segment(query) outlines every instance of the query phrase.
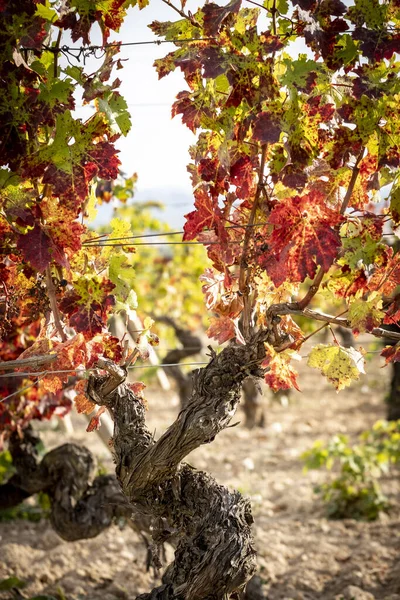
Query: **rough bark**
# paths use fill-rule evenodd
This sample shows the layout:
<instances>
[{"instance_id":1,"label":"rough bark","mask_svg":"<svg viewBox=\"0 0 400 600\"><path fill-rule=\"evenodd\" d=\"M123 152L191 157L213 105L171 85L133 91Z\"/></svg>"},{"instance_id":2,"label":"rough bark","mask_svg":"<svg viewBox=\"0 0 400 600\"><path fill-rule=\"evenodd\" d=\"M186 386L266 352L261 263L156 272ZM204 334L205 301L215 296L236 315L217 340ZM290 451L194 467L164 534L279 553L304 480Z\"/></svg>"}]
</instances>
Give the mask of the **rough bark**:
<instances>
[{"instance_id":1,"label":"rough bark","mask_svg":"<svg viewBox=\"0 0 400 600\"><path fill-rule=\"evenodd\" d=\"M127 517L129 524L143 536L143 532L150 530L149 519L137 514L128 503L115 476L111 475L103 475L94 478L95 462L89 450L76 444L65 444L49 452L39 462L36 448L39 441L29 426L21 439L16 432L11 436L9 447L16 472L5 484L0 486L0 509L6 509L18 504L30 496L41 491L46 492L49 496L51 503L50 519L54 530L65 540L72 541L94 537L109 526L117 517Z\"/></svg>"},{"instance_id":2,"label":"rough bark","mask_svg":"<svg viewBox=\"0 0 400 600\"><path fill-rule=\"evenodd\" d=\"M237 492L231 492L218 484L208 475L180 462L185 456L201 444L212 442L217 433L229 425L240 399L243 380L250 375L261 376L257 366L265 355L264 343L267 334L259 334L248 346L231 346L224 349L218 356L214 355L207 368L194 372L193 392L186 406L179 414L176 420L158 441L154 440L145 423L145 410L141 400L124 384L126 372L105 360L102 365L108 374L89 378L88 394L97 404L106 406L113 414L115 423L113 445L117 476L125 497L143 513L153 517L160 526L154 533L155 541L162 542L165 531L174 531L178 540L174 561L165 572L162 585L148 594L141 595L138 600L219 600L236 597L255 570L255 554L250 526L252 522L250 503Z\"/></svg>"},{"instance_id":3,"label":"rough bark","mask_svg":"<svg viewBox=\"0 0 400 600\"><path fill-rule=\"evenodd\" d=\"M387 416L388 420L396 420L400 419L400 362L395 362L392 366L392 375L389 394L388 393L387 401L388 407L387 412Z\"/></svg>"},{"instance_id":4,"label":"rough bark","mask_svg":"<svg viewBox=\"0 0 400 600\"><path fill-rule=\"evenodd\" d=\"M391 366L392 373L391 377L390 388L385 400L387 404L387 417L388 421L400 419L400 363L394 362ZM400 323L385 326L387 331L393 333L400 333ZM384 339L385 345L393 345L395 342L388 337Z\"/></svg>"},{"instance_id":5,"label":"rough bark","mask_svg":"<svg viewBox=\"0 0 400 600\"><path fill-rule=\"evenodd\" d=\"M243 409L245 416L245 426L250 429L257 427L265 427L265 417L262 403L261 392L254 378L249 377L243 381L243 394L244 398Z\"/></svg>"}]
</instances>

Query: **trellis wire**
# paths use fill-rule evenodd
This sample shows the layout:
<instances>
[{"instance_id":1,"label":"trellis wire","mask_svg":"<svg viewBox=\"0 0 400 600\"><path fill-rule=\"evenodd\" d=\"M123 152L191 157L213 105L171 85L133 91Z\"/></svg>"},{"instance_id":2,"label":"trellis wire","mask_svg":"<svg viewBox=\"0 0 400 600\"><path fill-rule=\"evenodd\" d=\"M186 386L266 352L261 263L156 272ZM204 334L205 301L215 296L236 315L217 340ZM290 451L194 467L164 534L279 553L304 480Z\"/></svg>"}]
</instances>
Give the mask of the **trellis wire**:
<instances>
[{"instance_id":1,"label":"trellis wire","mask_svg":"<svg viewBox=\"0 0 400 600\"><path fill-rule=\"evenodd\" d=\"M87 369L83 369L75 368L77 369L55 370L48 370L37 372L12 372L8 373L0 374L0 378L13 377L33 377L51 375L57 374L76 373L82 372L82 373L95 371L99 369L91 368ZM195 362L173 363L164 363L156 365L139 365L129 366L127 370L136 369L150 369L167 367L180 366L185 366L206 365L210 363L206 361L204 362Z\"/></svg>"},{"instance_id":2,"label":"trellis wire","mask_svg":"<svg viewBox=\"0 0 400 600\"><path fill-rule=\"evenodd\" d=\"M102 238L108 238L103 242L106 243L112 241L126 240L130 240L146 238L159 237L179 235L183 235L185 233L182 229L181 231L165 232L161 232L145 234L137 234L130 236L126 236L110 238L108 237L111 233L102 234L96 237L83 242L82 245L91 245L98 240L97 244L103 243ZM238 228L243 229L250 228L261 227L268 224L264 222L262 223L250 224L242 225L236 224L234 225L224 226L224 229L234 229ZM207 228L202 231L205 232L213 231L213 229ZM176 242L186 244L191 242ZM202 241L197 243L203 243Z\"/></svg>"}]
</instances>

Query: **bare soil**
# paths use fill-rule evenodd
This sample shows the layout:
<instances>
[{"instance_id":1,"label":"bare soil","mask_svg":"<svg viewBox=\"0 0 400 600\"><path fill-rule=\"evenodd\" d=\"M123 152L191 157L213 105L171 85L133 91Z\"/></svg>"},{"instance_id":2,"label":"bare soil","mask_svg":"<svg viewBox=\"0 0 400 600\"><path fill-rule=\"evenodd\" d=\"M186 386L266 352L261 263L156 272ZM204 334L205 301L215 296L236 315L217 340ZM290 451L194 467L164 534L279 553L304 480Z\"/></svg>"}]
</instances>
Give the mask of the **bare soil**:
<instances>
[{"instance_id":1,"label":"bare soil","mask_svg":"<svg viewBox=\"0 0 400 600\"><path fill-rule=\"evenodd\" d=\"M220 483L239 490L252 499L259 568L258 574L263 584L264 597L270 600L400 600L400 488L396 471L384 483L384 489L394 505L393 510L371 523L352 520L330 521L324 515L324 508L313 492L313 485L326 479L326 473L317 471L304 474L300 454L318 439L326 440L336 433L345 433L353 439L385 414L384 398L390 374L389 369L382 369L376 353L368 366L368 373L349 389L338 394L317 372L300 364L302 393L294 393L287 408L265 396L267 422L265 428L247 431L242 424L223 431L212 444L198 449L187 458L190 464L213 474ZM48 522L14 521L0 524L0 580L15 575L28 583L21 593L26 598L41 594L52 594L68 600L84 599L101 600L131 599L148 590L159 580L152 570L146 572L146 548L139 536L128 527L120 530L116 525L94 539L70 543L62 541L52 530ZM81 416L73 415L74 432L71 436L61 433L58 421L40 426L45 444L49 449L68 439L87 445L95 453L103 467L112 470L112 462L108 451L96 434L85 432L86 422ZM158 437L176 415L178 409L175 395L150 386L146 395L149 403L148 422ZM10 592L2 592L0 599L17 597ZM173 548L167 547L168 561L173 557ZM242 418L240 410L234 422Z\"/></svg>"}]
</instances>

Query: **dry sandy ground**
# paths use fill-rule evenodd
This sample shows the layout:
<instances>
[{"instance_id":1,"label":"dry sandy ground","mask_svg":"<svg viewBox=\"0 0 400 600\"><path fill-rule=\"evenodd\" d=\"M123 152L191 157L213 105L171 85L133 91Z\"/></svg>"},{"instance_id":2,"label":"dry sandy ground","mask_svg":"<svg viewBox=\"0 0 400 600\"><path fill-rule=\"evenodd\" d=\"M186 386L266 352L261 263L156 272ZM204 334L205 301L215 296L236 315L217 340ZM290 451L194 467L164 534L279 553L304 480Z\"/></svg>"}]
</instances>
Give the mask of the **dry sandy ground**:
<instances>
[{"instance_id":1,"label":"dry sandy ground","mask_svg":"<svg viewBox=\"0 0 400 600\"><path fill-rule=\"evenodd\" d=\"M328 521L313 491L313 485L327 476L316 471L304 475L299 455L317 439L326 439L339 432L355 437L385 414L383 399L389 375L389 369L382 369L375 354L374 359L368 366L368 373L349 390L339 394L314 371L302 366L301 392L294 395L288 408L266 399L267 424L265 428L249 431L241 425L223 431L213 443L195 451L188 459L193 466L210 471L222 484L238 488L252 499L255 522L255 535L259 558L259 574L263 583L264 597L270 600L400 600L400 490L396 472L384 485L395 507L389 515L383 515L378 522ZM68 600L105 600L130 599L147 590L157 581L152 573L145 570L146 550L140 538L128 528L121 530L115 526L94 539L72 543L62 542L45 521L35 524L21 521L0 524L0 580L13 574L28 582L22 593L27 598L35 594L52 594ZM172 420L177 411L172 395L150 387L147 394L150 407L148 417L150 427L160 434ZM113 469L109 455L97 435L85 433L85 421L76 415L73 439L89 446L106 467ZM60 443L61 433L48 424L43 436L46 445L50 448ZM15 597L9 593L0 594L1 599ZM170 559L173 548L167 548Z\"/></svg>"}]
</instances>

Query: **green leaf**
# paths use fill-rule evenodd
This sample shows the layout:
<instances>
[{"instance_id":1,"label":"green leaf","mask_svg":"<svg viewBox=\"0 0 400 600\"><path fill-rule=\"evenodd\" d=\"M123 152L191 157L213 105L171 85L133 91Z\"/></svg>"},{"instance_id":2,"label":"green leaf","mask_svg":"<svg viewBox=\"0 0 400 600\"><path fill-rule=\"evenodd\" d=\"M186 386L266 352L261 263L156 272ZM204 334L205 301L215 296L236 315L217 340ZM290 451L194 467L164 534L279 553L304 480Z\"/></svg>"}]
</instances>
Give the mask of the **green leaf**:
<instances>
[{"instance_id":1,"label":"green leaf","mask_svg":"<svg viewBox=\"0 0 400 600\"><path fill-rule=\"evenodd\" d=\"M385 316L385 312L381 310L382 308L382 296L376 292L372 292L367 299L363 298L363 292L358 292L355 300L350 303L348 317L353 330L355 330L359 333L370 332L374 328L380 325Z\"/></svg>"},{"instance_id":2,"label":"green leaf","mask_svg":"<svg viewBox=\"0 0 400 600\"><path fill-rule=\"evenodd\" d=\"M85 80L83 76L83 68L73 65L68 65L64 70L65 73L76 81L81 84L84 83Z\"/></svg>"},{"instance_id":3,"label":"green leaf","mask_svg":"<svg viewBox=\"0 0 400 600\"><path fill-rule=\"evenodd\" d=\"M27 583L15 576L11 576L11 577L4 579L0 582L0 591L9 591L13 589L14 588L22 588L27 585L25 584Z\"/></svg>"},{"instance_id":4,"label":"green leaf","mask_svg":"<svg viewBox=\"0 0 400 600\"><path fill-rule=\"evenodd\" d=\"M307 58L306 54L300 54L298 59L294 60L286 54L283 61L286 66L286 71L281 80L281 84L284 85L291 86L295 84L298 87L305 86L308 75L312 72L319 71L321 66L314 61Z\"/></svg>"},{"instance_id":5,"label":"green leaf","mask_svg":"<svg viewBox=\"0 0 400 600\"><path fill-rule=\"evenodd\" d=\"M359 379L360 373L364 373L364 359L362 354L353 348L345 348L336 344L332 345L319 344L312 349L309 355L307 365L313 368L319 369L335 387L338 391L350 385L354 381Z\"/></svg>"},{"instance_id":6,"label":"green leaf","mask_svg":"<svg viewBox=\"0 0 400 600\"><path fill-rule=\"evenodd\" d=\"M116 287L114 292L120 299L125 301L128 297L135 279L135 272L132 266L128 262L126 256L121 254L111 256L109 262L109 277Z\"/></svg>"},{"instance_id":7,"label":"green leaf","mask_svg":"<svg viewBox=\"0 0 400 600\"><path fill-rule=\"evenodd\" d=\"M400 187L394 187L393 185L390 195L390 209L392 213L393 220L396 225L400 224Z\"/></svg>"},{"instance_id":8,"label":"green leaf","mask_svg":"<svg viewBox=\"0 0 400 600\"><path fill-rule=\"evenodd\" d=\"M70 79L64 80L55 80L50 83L49 87L41 86L40 99L50 104L54 104L54 102L67 102L74 88Z\"/></svg>"},{"instance_id":9,"label":"green leaf","mask_svg":"<svg viewBox=\"0 0 400 600\"><path fill-rule=\"evenodd\" d=\"M57 18L57 11L47 5L40 4L36 4L36 11L35 16L38 16L43 18L46 20L51 22Z\"/></svg>"},{"instance_id":10,"label":"green leaf","mask_svg":"<svg viewBox=\"0 0 400 600\"><path fill-rule=\"evenodd\" d=\"M127 104L124 98L117 93L113 93L106 99L99 98L98 101L99 111L104 113L112 129L116 133L120 133L125 136L127 135L131 128L131 119Z\"/></svg>"},{"instance_id":11,"label":"green leaf","mask_svg":"<svg viewBox=\"0 0 400 600\"><path fill-rule=\"evenodd\" d=\"M338 41L337 46L340 49L335 52L335 57L342 59L344 66L353 62L357 58L358 54L358 49L356 45L353 40L352 36L348 34L344 34Z\"/></svg>"}]
</instances>

